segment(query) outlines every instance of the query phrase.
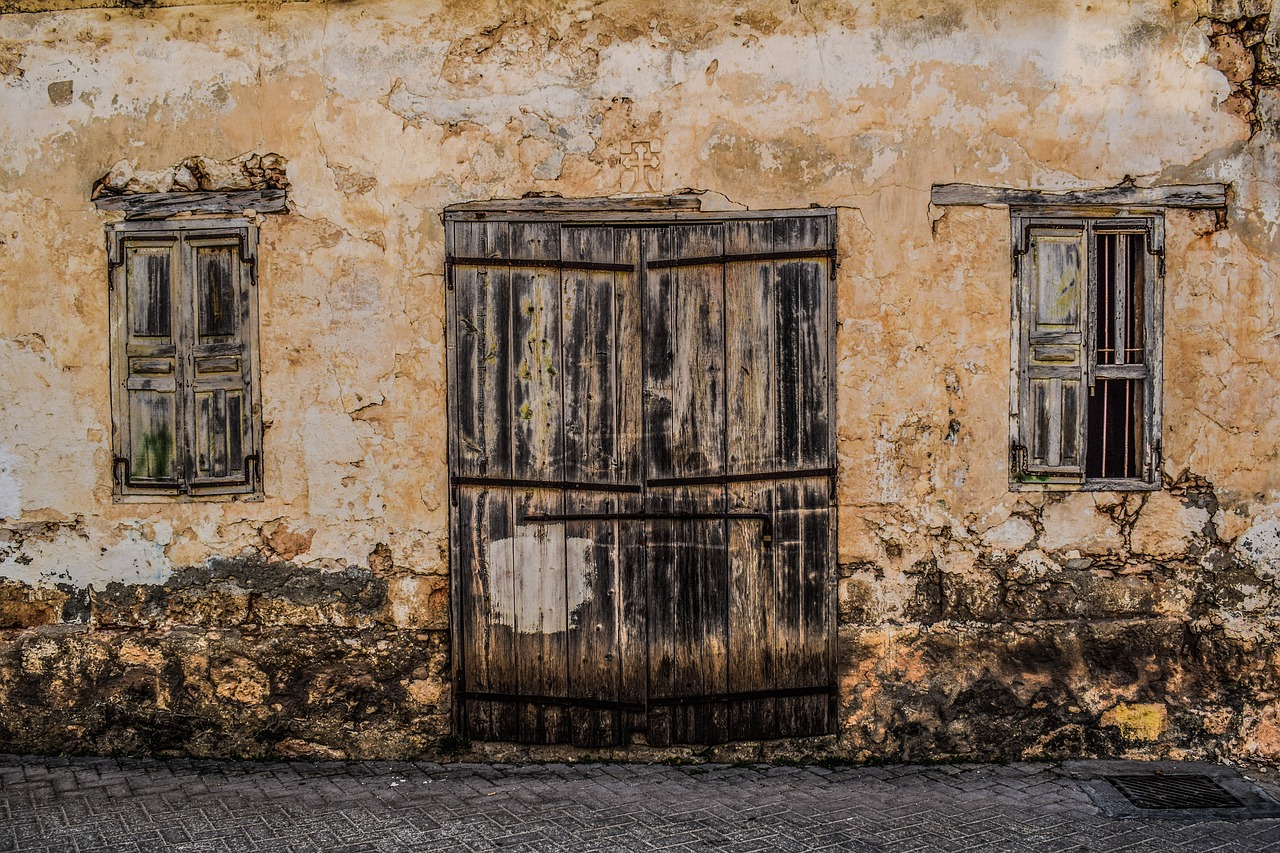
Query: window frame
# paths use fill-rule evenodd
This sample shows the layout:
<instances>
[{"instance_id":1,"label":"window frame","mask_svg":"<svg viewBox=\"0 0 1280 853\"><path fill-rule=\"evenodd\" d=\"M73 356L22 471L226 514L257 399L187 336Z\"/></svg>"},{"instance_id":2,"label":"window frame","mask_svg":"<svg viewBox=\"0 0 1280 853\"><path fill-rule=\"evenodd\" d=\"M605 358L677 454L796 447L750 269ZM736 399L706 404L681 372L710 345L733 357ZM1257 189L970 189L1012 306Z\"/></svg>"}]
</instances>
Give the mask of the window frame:
<instances>
[{"instance_id":1,"label":"window frame","mask_svg":"<svg viewBox=\"0 0 1280 853\"><path fill-rule=\"evenodd\" d=\"M263 499L262 454L263 433L258 328L257 247L258 229L252 220L242 217L141 220L127 220L106 225L110 330L109 338L112 433L111 479L115 503L164 503ZM130 348L135 335L129 330L129 250L147 246L168 248L170 260L170 339L160 359L172 358L171 380L164 380L174 395L174 462L178 468L170 483L138 482L132 473L130 360L139 357ZM197 472L197 393L220 390L239 390L242 430L239 437L243 465L226 462L226 476L200 479ZM199 248L235 248L232 258L233 286L239 318L238 330L230 335L204 334L232 341L203 345L197 338L197 272L195 260ZM238 371L227 372L222 364L217 377L196 370L197 349L208 349L199 358L226 361L220 350L243 359ZM140 382L135 369L132 384Z\"/></svg>"},{"instance_id":2,"label":"window frame","mask_svg":"<svg viewBox=\"0 0 1280 853\"><path fill-rule=\"evenodd\" d=\"M1163 414L1163 287L1165 267L1164 208L1081 205L1010 205L1012 259L1010 423L1009 444L1009 491L1159 491L1163 484L1162 426ZM1028 471L1031 428L1029 421L1031 359L1030 348L1032 318L1031 245L1033 229L1079 230L1083 240L1081 311L1081 336L1078 467L1079 473L1037 473ZM1145 306L1143 320L1145 377L1135 377L1143 382L1142 441L1143 476L1130 478L1088 477L1089 422L1087 389L1091 380L1113 378L1101 374L1126 372L1097 362L1098 304L1097 237L1108 234L1143 234L1146 242L1143 277Z\"/></svg>"}]
</instances>

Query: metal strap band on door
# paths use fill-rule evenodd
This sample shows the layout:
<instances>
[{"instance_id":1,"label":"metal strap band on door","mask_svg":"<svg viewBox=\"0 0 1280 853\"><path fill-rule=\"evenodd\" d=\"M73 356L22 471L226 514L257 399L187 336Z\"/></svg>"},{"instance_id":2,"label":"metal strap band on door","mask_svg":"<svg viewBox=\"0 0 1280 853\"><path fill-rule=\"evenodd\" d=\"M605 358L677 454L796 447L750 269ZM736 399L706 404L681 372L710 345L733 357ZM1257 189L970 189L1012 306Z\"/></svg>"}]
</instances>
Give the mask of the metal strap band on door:
<instances>
[{"instance_id":1,"label":"metal strap band on door","mask_svg":"<svg viewBox=\"0 0 1280 853\"><path fill-rule=\"evenodd\" d=\"M502 258L451 256L445 260L448 265L492 267L515 267L569 269L610 272L633 272L636 266L628 264L591 261L581 261L554 259Z\"/></svg>"},{"instance_id":2,"label":"metal strap band on door","mask_svg":"<svg viewBox=\"0 0 1280 853\"><path fill-rule=\"evenodd\" d=\"M667 520L681 521L694 520L742 520L759 522L762 526L762 541L766 544L772 543L772 518L764 513L694 512L656 511L631 512L577 513L530 515L525 516L517 523L547 523L577 521L607 521L611 520L634 521Z\"/></svg>"},{"instance_id":3,"label":"metal strap band on door","mask_svg":"<svg viewBox=\"0 0 1280 853\"><path fill-rule=\"evenodd\" d=\"M644 490L641 485L581 482L577 481L471 476L455 476L450 478L453 486L505 487L514 488L557 489L628 493L640 493Z\"/></svg>"},{"instance_id":4,"label":"metal strap band on door","mask_svg":"<svg viewBox=\"0 0 1280 853\"><path fill-rule=\"evenodd\" d=\"M687 486L694 485L720 485L734 483L799 479L823 477L833 477L837 472L835 467L825 467L767 472L761 472L725 475L712 475L685 477L657 478L646 479L645 484L650 487Z\"/></svg>"},{"instance_id":5,"label":"metal strap band on door","mask_svg":"<svg viewBox=\"0 0 1280 853\"><path fill-rule=\"evenodd\" d=\"M747 253L730 253L688 258L655 259L645 262L649 268L666 268L713 265L758 261L777 261L800 260L808 258L825 258L833 262L837 259L835 249L813 249ZM446 265L570 269L597 271L633 272L636 267L632 264L550 258L544 259L465 256L448 256L446 260Z\"/></svg>"},{"instance_id":6,"label":"metal strap band on door","mask_svg":"<svg viewBox=\"0 0 1280 853\"><path fill-rule=\"evenodd\" d=\"M834 695L837 690L833 685L784 688L766 690L731 692L673 697L656 697L649 699L647 703L605 699L549 696L482 691L461 691L462 697L469 700L536 704L642 712L652 707L664 707L725 702Z\"/></svg>"},{"instance_id":7,"label":"metal strap band on door","mask_svg":"<svg viewBox=\"0 0 1280 853\"><path fill-rule=\"evenodd\" d=\"M834 248L819 248L806 250L801 249L746 253L724 253L704 256L663 259L646 260L647 267L656 268L701 266L754 261L778 261L797 260L809 258L826 258L833 261L837 258Z\"/></svg>"}]
</instances>

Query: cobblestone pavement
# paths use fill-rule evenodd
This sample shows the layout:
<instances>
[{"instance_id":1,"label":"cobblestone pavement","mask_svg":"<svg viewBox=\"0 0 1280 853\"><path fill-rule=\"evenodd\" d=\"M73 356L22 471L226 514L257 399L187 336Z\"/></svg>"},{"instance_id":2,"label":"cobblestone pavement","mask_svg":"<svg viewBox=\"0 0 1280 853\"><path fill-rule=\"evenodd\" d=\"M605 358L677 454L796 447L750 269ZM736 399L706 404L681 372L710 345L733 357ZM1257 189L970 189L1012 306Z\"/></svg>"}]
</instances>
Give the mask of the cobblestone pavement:
<instances>
[{"instance_id":1,"label":"cobblestone pavement","mask_svg":"<svg viewBox=\"0 0 1280 853\"><path fill-rule=\"evenodd\" d=\"M895 851L1212 851L1280 851L1280 819L1113 819L1096 807L1077 771L1050 764L908 766L847 768L698 765L506 765L407 763L260 763L102 759L53 759L0 756L0 851L418 851L560 850Z\"/></svg>"}]
</instances>

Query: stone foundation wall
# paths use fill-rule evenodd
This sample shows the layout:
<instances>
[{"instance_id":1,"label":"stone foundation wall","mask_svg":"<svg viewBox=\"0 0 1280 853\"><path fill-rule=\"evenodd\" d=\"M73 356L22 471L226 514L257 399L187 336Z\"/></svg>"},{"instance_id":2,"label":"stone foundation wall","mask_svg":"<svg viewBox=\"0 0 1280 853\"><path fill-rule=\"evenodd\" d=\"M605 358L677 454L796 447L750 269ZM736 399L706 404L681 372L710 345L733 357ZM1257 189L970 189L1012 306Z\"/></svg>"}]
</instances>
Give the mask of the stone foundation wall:
<instances>
[{"instance_id":1,"label":"stone foundation wall","mask_svg":"<svg viewBox=\"0 0 1280 853\"><path fill-rule=\"evenodd\" d=\"M241 558L212 560L203 567L177 571L162 585L110 583L103 588L35 587L11 581L0 582L0 741L8 751L255 757L368 758L438 754L450 731L449 638L445 630L399 628L382 618L388 605L387 583L365 567L323 572L286 563Z\"/></svg>"}]
</instances>

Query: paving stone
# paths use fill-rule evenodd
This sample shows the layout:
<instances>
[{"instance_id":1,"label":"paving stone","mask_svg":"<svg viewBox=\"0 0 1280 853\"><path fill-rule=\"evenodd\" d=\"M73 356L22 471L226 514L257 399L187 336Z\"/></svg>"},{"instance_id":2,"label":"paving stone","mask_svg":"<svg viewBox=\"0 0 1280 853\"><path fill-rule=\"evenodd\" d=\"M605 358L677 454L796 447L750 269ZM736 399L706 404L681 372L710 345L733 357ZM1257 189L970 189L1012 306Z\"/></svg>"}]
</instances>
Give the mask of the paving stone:
<instances>
[{"instance_id":1,"label":"paving stone","mask_svg":"<svg viewBox=\"0 0 1280 853\"><path fill-rule=\"evenodd\" d=\"M781 851L838 850L904 853L915 851L1136 851L1256 851L1280 849L1280 819L1168 821L1110 819L1093 804L1078 778L1052 765L819 768L714 765L671 767L656 765L502 765L383 762L257 763L0 757L0 851L98 851L160 853L171 851L336 851L370 853L387 850L657 850Z\"/></svg>"}]
</instances>

